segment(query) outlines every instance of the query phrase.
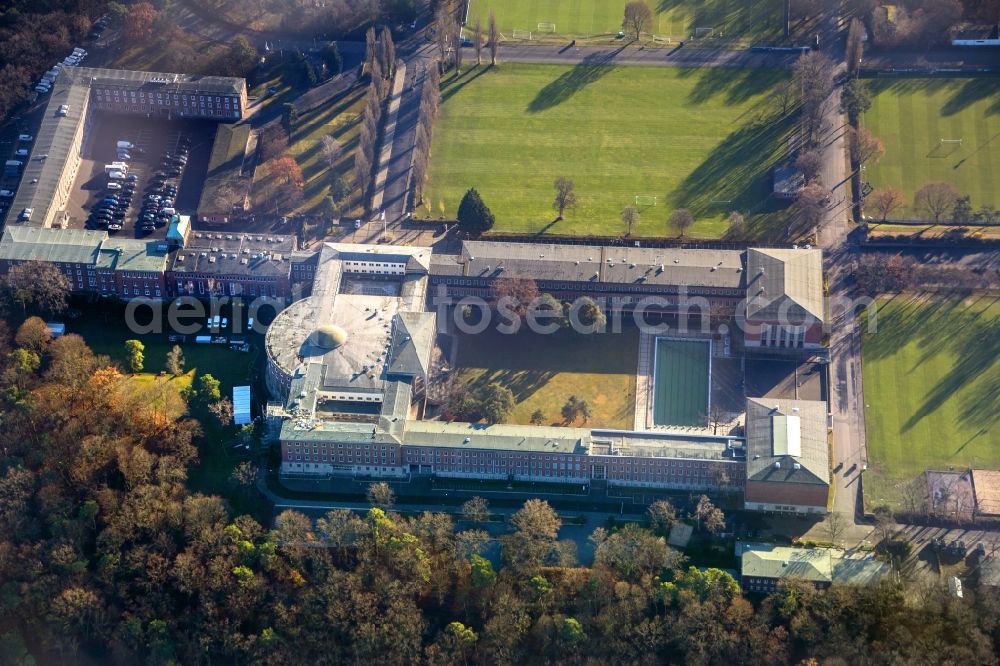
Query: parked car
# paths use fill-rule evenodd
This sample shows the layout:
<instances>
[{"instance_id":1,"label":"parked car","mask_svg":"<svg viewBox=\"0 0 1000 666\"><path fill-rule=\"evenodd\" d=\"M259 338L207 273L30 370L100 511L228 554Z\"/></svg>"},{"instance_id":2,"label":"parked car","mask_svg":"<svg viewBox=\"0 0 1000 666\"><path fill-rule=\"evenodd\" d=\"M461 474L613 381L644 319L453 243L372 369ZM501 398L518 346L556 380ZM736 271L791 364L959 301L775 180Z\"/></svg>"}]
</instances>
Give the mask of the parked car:
<instances>
[{"instance_id":1,"label":"parked car","mask_svg":"<svg viewBox=\"0 0 1000 666\"><path fill-rule=\"evenodd\" d=\"M18 141L23 142L29 142L33 141L33 136L29 134L22 134L24 133L18 135Z\"/></svg>"},{"instance_id":2,"label":"parked car","mask_svg":"<svg viewBox=\"0 0 1000 666\"><path fill-rule=\"evenodd\" d=\"M122 187L119 183L112 181L106 184L107 189L112 190L120 190L123 188Z\"/></svg>"},{"instance_id":3,"label":"parked car","mask_svg":"<svg viewBox=\"0 0 1000 666\"><path fill-rule=\"evenodd\" d=\"M4 189L0 190L0 197L8 198L12 198L14 196L14 192L11 190Z\"/></svg>"}]
</instances>

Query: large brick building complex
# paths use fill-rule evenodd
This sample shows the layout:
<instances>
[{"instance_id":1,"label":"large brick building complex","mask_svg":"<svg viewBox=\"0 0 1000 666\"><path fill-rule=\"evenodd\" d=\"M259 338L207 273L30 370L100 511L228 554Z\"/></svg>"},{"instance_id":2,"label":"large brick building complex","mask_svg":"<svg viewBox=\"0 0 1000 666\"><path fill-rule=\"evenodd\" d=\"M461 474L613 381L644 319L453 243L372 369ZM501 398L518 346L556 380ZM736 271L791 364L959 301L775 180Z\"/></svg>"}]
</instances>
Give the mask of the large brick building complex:
<instances>
[{"instance_id":1,"label":"large brick building complex","mask_svg":"<svg viewBox=\"0 0 1000 666\"><path fill-rule=\"evenodd\" d=\"M326 244L315 263L311 298L299 301L279 316L267 333L268 385L274 399L268 417L282 448L282 474L321 477L401 477L428 476L589 484L597 481L614 486L697 491L742 491L754 484L754 498L747 507L770 511L824 511L829 484L824 403L794 403L788 415L759 414L760 402L749 400L747 436L678 429L642 431L426 421L419 418L435 330L435 314L425 311L431 298L490 295L493 283L502 277L531 277L541 290L566 299L584 295L601 298L607 307L627 310L653 298L653 308L667 314L681 312L692 298L735 315L749 295L747 266L757 262L751 251L620 248L466 241L458 255L437 255L428 249ZM787 303L800 306L795 315L822 329L822 276L819 250L778 251L766 260L793 266L786 280L770 262L765 269L777 275L766 292L776 311L760 306L748 319L782 324ZM367 402L369 417L342 418L342 405ZM791 352L804 347L810 336L787 337L773 347ZM773 473L775 462L789 469L780 481ZM767 442L767 460L759 453Z\"/></svg>"}]
</instances>

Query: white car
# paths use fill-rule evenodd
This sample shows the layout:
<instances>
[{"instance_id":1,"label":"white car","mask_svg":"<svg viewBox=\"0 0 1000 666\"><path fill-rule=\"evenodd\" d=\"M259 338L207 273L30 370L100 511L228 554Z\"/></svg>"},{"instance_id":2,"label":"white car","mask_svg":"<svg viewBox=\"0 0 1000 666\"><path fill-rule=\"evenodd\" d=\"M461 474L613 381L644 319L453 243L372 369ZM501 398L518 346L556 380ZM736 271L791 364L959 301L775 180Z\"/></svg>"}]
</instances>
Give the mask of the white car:
<instances>
[{"instance_id":1,"label":"white car","mask_svg":"<svg viewBox=\"0 0 1000 666\"><path fill-rule=\"evenodd\" d=\"M33 141L33 136L29 134L20 134L18 137L18 141L25 142L29 142Z\"/></svg>"},{"instance_id":2,"label":"white car","mask_svg":"<svg viewBox=\"0 0 1000 666\"><path fill-rule=\"evenodd\" d=\"M57 115L62 116L66 116L70 108L69 104L61 104L57 111Z\"/></svg>"},{"instance_id":3,"label":"white car","mask_svg":"<svg viewBox=\"0 0 1000 666\"><path fill-rule=\"evenodd\" d=\"M14 192L10 190L2 189L4 190L0 190L0 197L7 198L11 198L14 196Z\"/></svg>"},{"instance_id":4,"label":"white car","mask_svg":"<svg viewBox=\"0 0 1000 666\"><path fill-rule=\"evenodd\" d=\"M36 92L44 94L49 92L51 88L50 87L50 86L43 85L39 84L41 85L37 85L34 89Z\"/></svg>"},{"instance_id":5,"label":"white car","mask_svg":"<svg viewBox=\"0 0 1000 666\"><path fill-rule=\"evenodd\" d=\"M15 155L19 157L27 157L29 153L29 150L25 148L20 148L22 149L17 149Z\"/></svg>"},{"instance_id":6,"label":"white car","mask_svg":"<svg viewBox=\"0 0 1000 666\"><path fill-rule=\"evenodd\" d=\"M108 182L106 186L108 190L121 190L122 188L121 184L111 181L113 182Z\"/></svg>"},{"instance_id":7,"label":"white car","mask_svg":"<svg viewBox=\"0 0 1000 666\"><path fill-rule=\"evenodd\" d=\"M33 212L33 208L24 208L21 212L19 218L24 221L29 221Z\"/></svg>"}]
</instances>

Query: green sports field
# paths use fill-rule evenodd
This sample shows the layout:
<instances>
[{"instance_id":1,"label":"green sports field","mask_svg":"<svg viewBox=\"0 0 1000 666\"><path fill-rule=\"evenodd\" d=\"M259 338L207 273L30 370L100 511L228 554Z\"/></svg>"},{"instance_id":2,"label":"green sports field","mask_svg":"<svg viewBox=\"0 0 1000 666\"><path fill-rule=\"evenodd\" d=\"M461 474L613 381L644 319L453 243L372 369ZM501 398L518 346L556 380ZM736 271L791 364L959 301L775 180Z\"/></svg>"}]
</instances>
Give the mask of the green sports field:
<instances>
[{"instance_id":1,"label":"green sports field","mask_svg":"<svg viewBox=\"0 0 1000 666\"><path fill-rule=\"evenodd\" d=\"M640 206L641 220L632 233L638 236L677 235L666 224L673 208L690 208L697 221L687 234L696 237L720 237L726 230L725 218L733 209L743 213L753 234L766 222L771 184L770 170L780 158L792 124L766 95L786 74L778 71L711 68L610 67L597 64L570 66L503 64L497 68L472 68L444 83L442 113L435 126L429 177L420 214L431 217L453 216L465 191L474 186L498 219L495 230L523 233L617 235L625 233L620 211L639 195L657 196L656 206ZM579 206L555 222L553 181L562 175L575 181Z\"/></svg>"},{"instance_id":2,"label":"green sports field","mask_svg":"<svg viewBox=\"0 0 1000 666\"><path fill-rule=\"evenodd\" d=\"M656 342L653 396L654 425L702 426L706 423L708 407L710 344L707 340L690 340L659 338Z\"/></svg>"},{"instance_id":3,"label":"green sports field","mask_svg":"<svg viewBox=\"0 0 1000 666\"><path fill-rule=\"evenodd\" d=\"M947 181L956 186L961 193L970 195L975 208L985 204L1000 205L1000 78L938 79L871 80L874 103L862 119L863 125L884 142L885 154L878 164L867 167L866 178L877 188L897 188L903 191L908 207L912 204L914 193L929 181ZM961 145L942 144L941 139L962 141ZM896 216L914 216L910 209L898 212Z\"/></svg>"},{"instance_id":4,"label":"green sports field","mask_svg":"<svg viewBox=\"0 0 1000 666\"><path fill-rule=\"evenodd\" d=\"M994 297L912 299L902 296L878 301L877 327L874 334L869 328L863 338L863 376L869 468L865 476L865 495L868 506L899 505L902 489L927 468L939 469L977 467L1000 469L1000 302Z\"/></svg>"},{"instance_id":5,"label":"green sports field","mask_svg":"<svg viewBox=\"0 0 1000 666\"><path fill-rule=\"evenodd\" d=\"M649 3L654 12L654 21L647 31L659 37L681 40L694 35L697 28L712 28L716 35L729 39L746 39L754 41L779 38L782 33L782 0L669 0ZM501 32L508 38L512 37L514 29L539 33L539 23L555 24L555 34L569 36L583 36L616 33L622 28L623 11L627 0L471 0L467 25L472 26L478 16L485 26L490 9L494 11Z\"/></svg>"}]
</instances>

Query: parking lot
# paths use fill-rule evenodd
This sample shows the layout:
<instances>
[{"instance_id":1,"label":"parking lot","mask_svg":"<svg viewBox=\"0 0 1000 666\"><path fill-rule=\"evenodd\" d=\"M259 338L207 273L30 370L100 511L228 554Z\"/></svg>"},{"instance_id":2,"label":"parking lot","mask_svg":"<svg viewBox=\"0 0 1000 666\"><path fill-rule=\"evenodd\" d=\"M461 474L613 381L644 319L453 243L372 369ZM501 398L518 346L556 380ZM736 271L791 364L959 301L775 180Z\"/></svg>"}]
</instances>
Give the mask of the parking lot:
<instances>
[{"instance_id":1,"label":"parking lot","mask_svg":"<svg viewBox=\"0 0 1000 666\"><path fill-rule=\"evenodd\" d=\"M131 204L125 209L120 232L109 227L109 232L141 238L165 238L167 224L160 224L153 230L143 230L136 224L142 211L144 198L151 192L163 197L163 188L153 188L154 174L166 172L165 187L172 184L178 189L172 207L179 213L193 215L196 211L217 126L213 121L171 120L99 113L94 115L85 135L80 169L67 208L72 228L106 228L93 218L92 214L105 197L123 192L108 189L109 178L105 172L105 165L118 161L128 162L128 177L135 176ZM188 149L186 165L163 164L165 155L177 156L179 146L187 144ZM119 160L117 145L120 140L130 143L134 147L126 149L129 158ZM179 176L168 176L175 166L181 170Z\"/></svg>"}]
</instances>

